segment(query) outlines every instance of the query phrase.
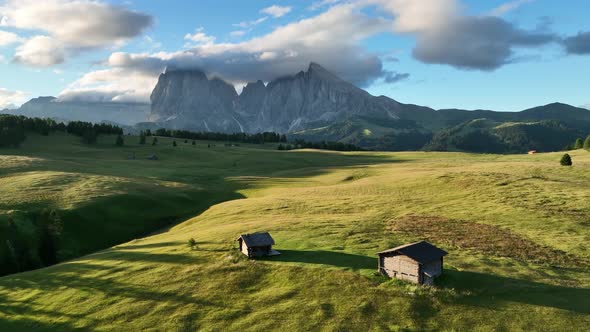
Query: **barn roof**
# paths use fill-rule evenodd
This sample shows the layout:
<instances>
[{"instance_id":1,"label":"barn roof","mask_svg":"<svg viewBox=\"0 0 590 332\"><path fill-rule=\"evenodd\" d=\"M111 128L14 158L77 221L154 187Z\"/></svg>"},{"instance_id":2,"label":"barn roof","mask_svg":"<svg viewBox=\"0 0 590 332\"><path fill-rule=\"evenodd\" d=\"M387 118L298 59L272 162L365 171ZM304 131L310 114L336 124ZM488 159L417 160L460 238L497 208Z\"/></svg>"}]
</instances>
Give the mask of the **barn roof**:
<instances>
[{"instance_id":1,"label":"barn roof","mask_svg":"<svg viewBox=\"0 0 590 332\"><path fill-rule=\"evenodd\" d=\"M243 234L237 239L242 239L248 247L265 246L274 245L275 243L273 239L268 232L257 232L259 233L247 234Z\"/></svg>"},{"instance_id":2,"label":"barn roof","mask_svg":"<svg viewBox=\"0 0 590 332\"><path fill-rule=\"evenodd\" d=\"M447 252L425 241L421 241L413 243L404 245L394 248L377 253L380 255L390 253L398 252L413 259L418 262L423 264L440 258L448 254Z\"/></svg>"}]
</instances>

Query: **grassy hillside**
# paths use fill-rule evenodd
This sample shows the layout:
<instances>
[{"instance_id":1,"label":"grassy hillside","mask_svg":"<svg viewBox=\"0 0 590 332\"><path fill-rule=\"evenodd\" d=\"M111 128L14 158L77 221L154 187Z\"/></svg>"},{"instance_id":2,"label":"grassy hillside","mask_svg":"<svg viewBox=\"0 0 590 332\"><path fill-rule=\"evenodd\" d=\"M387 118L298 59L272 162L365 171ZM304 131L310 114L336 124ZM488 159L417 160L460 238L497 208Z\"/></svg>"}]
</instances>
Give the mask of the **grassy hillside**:
<instances>
[{"instance_id":1,"label":"grassy hillside","mask_svg":"<svg viewBox=\"0 0 590 332\"><path fill-rule=\"evenodd\" d=\"M194 146L177 139L178 147L172 147L172 139L160 138L158 145L139 145L139 137L128 137L125 147L114 147L115 136L101 136L97 145L83 145L77 137L56 133L47 137L30 134L21 148L0 150L0 210L0 260L0 275L15 271L7 266L8 248L4 245L7 236L6 225L7 219L12 217L21 233L28 234L27 241L35 241L34 229L38 214L44 209L56 209L63 222L63 237L59 257L62 261L140 237L200 213L212 205L223 201L243 197L236 191L237 184L226 181L226 177L244 175L264 175L271 171L280 171L302 166L309 167L334 163L338 165L360 163L365 161L344 156L334 158L321 154L303 158L276 158L279 154L275 145L257 146L225 147L223 143L201 142ZM159 161L146 160L152 154L158 155ZM129 159L135 153L136 160ZM367 161L375 159L367 156Z\"/></svg>"},{"instance_id":2,"label":"grassy hillside","mask_svg":"<svg viewBox=\"0 0 590 332\"><path fill-rule=\"evenodd\" d=\"M206 147L206 143L175 147L161 139L160 146L114 148L107 136L97 147L83 147L68 137L51 137L52 142L30 138L23 150L2 150L1 187L12 194L0 197L4 215L27 209L28 204L49 205L83 216L86 206L95 206L94 211L108 210L102 216L64 225L70 232L83 233L88 222L87 239L109 237L118 227L132 229L150 215L175 216L207 210L167 230L52 267L0 278L0 330L72 330L76 328L106 330L260 330L264 329L311 330L584 330L590 323L590 208L586 202L590 194L590 153L581 150L572 152L574 167L559 167L560 154L495 156L454 153L340 153L309 151L278 152L268 146ZM376 251L419 239L426 239L449 251L444 274L435 288L419 287L376 276ZM269 230L283 255L258 261L249 261L236 251L234 239L241 233ZM156 162L142 159L155 151L162 159ZM190 237L196 240L199 248L192 250L185 244ZM125 160L128 154L135 151L140 160ZM101 223L110 230L101 234Z\"/></svg>"}]
</instances>

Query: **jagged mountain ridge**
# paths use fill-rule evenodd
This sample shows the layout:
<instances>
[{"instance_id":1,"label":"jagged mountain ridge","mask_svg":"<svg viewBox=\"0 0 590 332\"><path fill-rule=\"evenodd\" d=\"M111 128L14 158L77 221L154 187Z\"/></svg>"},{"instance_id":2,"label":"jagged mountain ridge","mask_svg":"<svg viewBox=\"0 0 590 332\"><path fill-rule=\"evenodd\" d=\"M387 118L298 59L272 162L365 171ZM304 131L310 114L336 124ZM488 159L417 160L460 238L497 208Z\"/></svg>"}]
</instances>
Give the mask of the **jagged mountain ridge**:
<instances>
[{"instance_id":1,"label":"jagged mountain ridge","mask_svg":"<svg viewBox=\"0 0 590 332\"><path fill-rule=\"evenodd\" d=\"M254 132L272 131L282 133L289 133L326 125L358 116L369 116L376 119L397 120L408 114L419 112L436 113L432 109L411 105L405 105L386 97L376 97L348 82L344 81L317 64L311 63L307 71L303 71L292 76L282 77L272 81L265 86L262 81L248 83L239 96L233 87L217 78L208 79L205 74L199 71L186 71L170 70L161 75L151 97L152 104L151 121L161 122L164 126L179 129L233 132L237 131Z\"/></svg>"}]
</instances>

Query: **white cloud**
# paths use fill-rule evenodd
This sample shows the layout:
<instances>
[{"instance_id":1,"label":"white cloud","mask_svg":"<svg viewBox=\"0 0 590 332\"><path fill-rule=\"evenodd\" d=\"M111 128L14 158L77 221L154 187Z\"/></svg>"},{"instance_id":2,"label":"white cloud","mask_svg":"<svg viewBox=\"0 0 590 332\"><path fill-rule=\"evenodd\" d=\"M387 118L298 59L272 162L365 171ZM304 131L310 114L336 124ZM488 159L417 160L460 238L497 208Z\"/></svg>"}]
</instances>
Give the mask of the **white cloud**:
<instances>
[{"instance_id":1,"label":"white cloud","mask_svg":"<svg viewBox=\"0 0 590 332\"><path fill-rule=\"evenodd\" d=\"M269 18L267 17L263 17L253 21L246 21L235 24L233 24L234 27L245 28L249 28L260 24L264 22Z\"/></svg>"},{"instance_id":2,"label":"white cloud","mask_svg":"<svg viewBox=\"0 0 590 332\"><path fill-rule=\"evenodd\" d=\"M4 46L16 43L22 42L22 38L17 35L17 34L10 32L0 30L0 46Z\"/></svg>"},{"instance_id":3,"label":"white cloud","mask_svg":"<svg viewBox=\"0 0 590 332\"><path fill-rule=\"evenodd\" d=\"M344 0L320 0L322 1L317 1L312 3L308 8L308 10L314 11L323 8L323 7L333 5L341 2Z\"/></svg>"},{"instance_id":4,"label":"white cloud","mask_svg":"<svg viewBox=\"0 0 590 332\"><path fill-rule=\"evenodd\" d=\"M159 74L167 67L200 69L211 75L221 77L237 86L250 81L259 80L268 81L306 69L310 62L317 62L344 79L359 85L365 85L379 79L391 82L407 79L411 74L383 71L382 57L368 51L362 44L366 39L379 33L405 34L414 37L417 41L412 56L425 63L442 64L464 69L494 70L512 61L514 47L535 47L554 41L555 35L523 30L498 17L464 15L459 0L351 0L340 3L328 1L330 8L316 16L299 20L276 28L267 34L239 42L219 42L201 30L188 38L198 44L177 52L143 53L139 54L113 53L105 70L87 74L67 90L70 96L82 91L96 91L111 99L134 97L147 101ZM258 21L238 23L242 28L232 36L243 36L251 25ZM123 84L132 75L139 76L133 87ZM379 15L368 14L377 8Z\"/></svg>"},{"instance_id":5,"label":"white cloud","mask_svg":"<svg viewBox=\"0 0 590 332\"><path fill-rule=\"evenodd\" d=\"M8 90L4 88L0 88L0 109L8 108L12 108L23 103L28 94L24 92L20 91L14 91Z\"/></svg>"},{"instance_id":6,"label":"white cloud","mask_svg":"<svg viewBox=\"0 0 590 332\"><path fill-rule=\"evenodd\" d=\"M14 62L37 67L46 67L63 63L65 60L65 51L63 46L60 42L49 36L36 36L29 39L17 48L14 58Z\"/></svg>"},{"instance_id":7,"label":"white cloud","mask_svg":"<svg viewBox=\"0 0 590 332\"><path fill-rule=\"evenodd\" d=\"M416 39L416 45L413 51L413 57L424 63L449 65L456 68L491 71L514 61L514 47L537 47L558 40L554 34L520 29L514 25L498 17L489 16L467 16L462 13L462 7L458 0L366 0L366 3L377 5L393 16L393 32L413 35Z\"/></svg>"},{"instance_id":8,"label":"white cloud","mask_svg":"<svg viewBox=\"0 0 590 332\"><path fill-rule=\"evenodd\" d=\"M501 16L507 14L507 13L517 9L522 6L526 4L533 2L537 0L517 0L509 2L508 2L501 5L493 9L490 13L491 16Z\"/></svg>"},{"instance_id":9,"label":"white cloud","mask_svg":"<svg viewBox=\"0 0 590 332\"><path fill-rule=\"evenodd\" d=\"M235 37L241 37L247 34L248 32L248 30L237 30L230 32L230 36Z\"/></svg>"},{"instance_id":10,"label":"white cloud","mask_svg":"<svg viewBox=\"0 0 590 332\"><path fill-rule=\"evenodd\" d=\"M386 12L393 15L393 31L399 33L415 33L432 30L445 25L449 20L459 15L460 6L457 0L422 0L418 1L412 0L365 0L365 4L371 4L376 5L381 8Z\"/></svg>"},{"instance_id":11,"label":"white cloud","mask_svg":"<svg viewBox=\"0 0 590 332\"><path fill-rule=\"evenodd\" d=\"M202 27L197 29L196 30L194 34L186 34L184 38L186 40L188 40L194 42L198 45L205 45L212 44L215 42L216 38L212 36L207 35L204 31L204 27L203 29Z\"/></svg>"},{"instance_id":12,"label":"white cloud","mask_svg":"<svg viewBox=\"0 0 590 332\"><path fill-rule=\"evenodd\" d=\"M292 8L293 7L287 6L282 6L274 5L269 7L268 7L261 10L261 13L267 14L272 16L275 18L279 18L291 12Z\"/></svg>"},{"instance_id":13,"label":"white cloud","mask_svg":"<svg viewBox=\"0 0 590 332\"><path fill-rule=\"evenodd\" d=\"M39 31L56 41L68 54L95 48L106 48L119 45L139 35L152 24L153 20L151 16L99 1L83 0L7 0L0 8L0 14L3 18L2 25L24 30ZM40 57L47 57L46 53Z\"/></svg>"}]
</instances>

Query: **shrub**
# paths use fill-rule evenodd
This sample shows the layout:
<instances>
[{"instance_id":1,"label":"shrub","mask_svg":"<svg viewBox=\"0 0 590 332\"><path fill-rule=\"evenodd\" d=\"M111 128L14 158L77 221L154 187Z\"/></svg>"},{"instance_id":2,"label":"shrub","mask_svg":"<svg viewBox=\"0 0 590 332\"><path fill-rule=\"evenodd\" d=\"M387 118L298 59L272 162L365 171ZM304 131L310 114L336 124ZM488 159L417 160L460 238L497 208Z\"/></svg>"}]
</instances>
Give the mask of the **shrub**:
<instances>
[{"instance_id":1,"label":"shrub","mask_svg":"<svg viewBox=\"0 0 590 332\"><path fill-rule=\"evenodd\" d=\"M590 134L586 139L583 145L583 148L587 150L590 150Z\"/></svg>"},{"instance_id":2,"label":"shrub","mask_svg":"<svg viewBox=\"0 0 590 332\"><path fill-rule=\"evenodd\" d=\"M158 141L157 137L154 137L152 142L152 146L153 146L157 145Z\"/></svg>"},{"instance_id":3,"label":"shrub","mask_svg":"<svg viewBox=\"0 0 590 332\"><path fill-rule=\"evenodd\" d=\"M176 147L177 145L176 141L174 140L172 145L174 146L172 147Z\"/></svg>"},{"instance_id":4,"label":"shrub","mask_svg":"<svg viewBox=\"0 0 590 332\"><path fill-rule=\"evenodd\" d=\"M197 245L197 243L194 238L190 238L187 243L188 245L191 249L195 249Z\"/></svg>"},{"instance_id":5,"label":"shrub","mask_svg":"<svg viewBox=\"0 0 590 332\"><path fill-rule=\"evenodd\" d=\"M563 166L572 166L572 160L569 154L567 154L567 153L563 155L560 161L560 164Z\"/></svg>"},{"instance_id":6,"label":"shrub","mask_svg":"<svg viewBox=\"0 0 590 332\"><path fill-rule=\"evenodd\" d=\"M583 148L583 142L581 138L580 138L576 139L576 140L574 144L573 149L579 149Z\"/></svg>"}]
</instances>

